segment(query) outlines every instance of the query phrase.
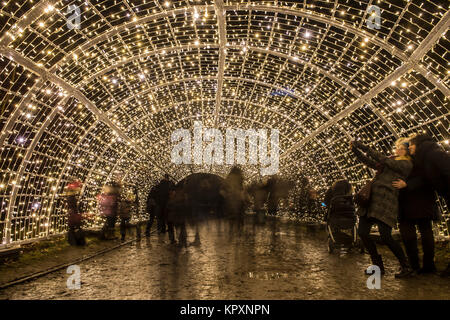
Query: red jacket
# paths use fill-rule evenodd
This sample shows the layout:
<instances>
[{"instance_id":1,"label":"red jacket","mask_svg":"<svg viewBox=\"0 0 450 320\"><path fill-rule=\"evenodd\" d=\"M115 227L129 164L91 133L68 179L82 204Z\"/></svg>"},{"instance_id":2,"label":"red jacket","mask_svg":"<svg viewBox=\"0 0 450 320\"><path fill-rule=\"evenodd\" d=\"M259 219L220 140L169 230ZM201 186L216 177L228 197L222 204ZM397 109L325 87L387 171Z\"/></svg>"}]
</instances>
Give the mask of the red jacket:
<instances>
[{"instance_id":1,"label":"red jacket","mask_svg":"<svg viewBox=\"0 0 450 320\"><path fill-rule=\"evenodd\" d=\"M113 217L117 216L118 210L119 195L117 194L99 194L97 197L99 208L100 215L106 217Z\"/></svg>"}]
</instances>

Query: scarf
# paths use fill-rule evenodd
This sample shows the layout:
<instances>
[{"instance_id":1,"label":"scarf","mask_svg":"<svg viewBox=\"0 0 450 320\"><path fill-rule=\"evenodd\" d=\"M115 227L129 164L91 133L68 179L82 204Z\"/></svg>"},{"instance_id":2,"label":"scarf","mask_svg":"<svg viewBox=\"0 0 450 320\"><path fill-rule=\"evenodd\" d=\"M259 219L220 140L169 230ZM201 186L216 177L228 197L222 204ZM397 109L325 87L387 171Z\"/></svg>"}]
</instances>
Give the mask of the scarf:
<instances>
[{"instance_id":1,"label":"scarf","mask_svg":"<svg viewBox=\"0 0 450 320\"><path fill-rule=\"evenodd\" d=\"M408 155L406 156L395 156L391 157L394 158L396 160L403 160L412 161L412 158Z\"/></svg>"}]
</instances>

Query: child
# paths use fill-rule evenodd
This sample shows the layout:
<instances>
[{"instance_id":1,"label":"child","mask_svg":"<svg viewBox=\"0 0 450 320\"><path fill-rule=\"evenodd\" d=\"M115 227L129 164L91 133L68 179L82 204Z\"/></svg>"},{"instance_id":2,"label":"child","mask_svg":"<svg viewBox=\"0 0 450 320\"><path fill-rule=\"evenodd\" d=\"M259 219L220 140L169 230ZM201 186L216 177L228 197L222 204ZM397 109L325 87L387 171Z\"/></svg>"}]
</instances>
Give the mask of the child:
<instances>
[{"instance_id":1,"label":"child","mask_svg":"<svg viewBox=\"0 0 450 320\"><path fill-rule=\"evenodd\" d=\"M78 200L82 187L82 183L78 180L74 180L65 187L65 191L63 195L66 197L67 208L68 218L68 225L69 229L68 234L68 240L71 245L85 245L85 238L84 233L81 228L82 224L81 214L79 213Z\"/></svg>"},{"instance_id":2,"label":"child","mask_svg":"<svg viewBox=\"0 0 450 320\"><path fill-rule=\"evenodd\" d=\"M120 225L121 241L125 241L126 229L129 225L130 220L132 216L133 211L136 209L135 206L135 201L136 201L134 193L133 193L129 191L121 198L119 206L119 216L121 220Z\"/></svg>"}]
</instances>

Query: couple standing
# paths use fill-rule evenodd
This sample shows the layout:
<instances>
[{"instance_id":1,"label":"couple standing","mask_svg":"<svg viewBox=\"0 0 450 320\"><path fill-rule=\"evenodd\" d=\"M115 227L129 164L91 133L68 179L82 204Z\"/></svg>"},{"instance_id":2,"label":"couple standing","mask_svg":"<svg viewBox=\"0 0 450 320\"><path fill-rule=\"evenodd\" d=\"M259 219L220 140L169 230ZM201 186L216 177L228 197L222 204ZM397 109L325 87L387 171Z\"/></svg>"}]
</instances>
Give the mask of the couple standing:
<instances>
[{"instance_id":1,"label":"couple standing","mask_svg":"<svg viewBox=\"0 0 450 320\"><path fill-rule=\"evenodd\" d=\"M379 266L382 273L384 273L383 261L377 250L375 243L370 237L371 227L376 224L383 241L395 255L400 263L401 269L395 276L400 278L409 276L414 273L432 273L436 271L434 263L434 240L432 226L432 221L438 218L438 209L436 204L435 191L449 203L450 159L450 155L443 151L435 141L428 135L417 135L409 140L404 138L398 140L395 144L395 156L389 157L356 141L351 142L351 149L359 160L369 167L378 171L371 186L371 195L369 205L360 212L359 235L365 247L369 252L373 264ZM392 238L392 229L396 224L399 220L400 231L406 250L408 259L399 243ZM422 268L420 268L418 254L416 230L416 224L421 234L424 255Z\"/></svg>"}]
</instances>

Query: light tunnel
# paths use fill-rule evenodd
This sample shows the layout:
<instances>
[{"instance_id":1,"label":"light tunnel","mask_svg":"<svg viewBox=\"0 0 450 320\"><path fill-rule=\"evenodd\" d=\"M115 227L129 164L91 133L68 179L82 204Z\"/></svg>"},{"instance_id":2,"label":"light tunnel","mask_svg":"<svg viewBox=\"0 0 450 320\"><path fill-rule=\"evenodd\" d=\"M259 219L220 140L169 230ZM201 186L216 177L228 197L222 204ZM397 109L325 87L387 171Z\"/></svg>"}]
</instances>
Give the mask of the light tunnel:
<instances>
[{"instance_id":1,"label":"light tunnel","mask_svg":"<svg viewBox=\"0 0 450 320\"><path fill-rule=\"evenodd\" d=\"M171 133L178 128L192 129L195 121L224 132L228 128L279 130L280 162L279 175L296 180L300 175L307 176L321 195L336 179L347 178L357 190L372 176L372 172L358 162L349 150L349 141L356 138L386 153L391 153L394 140L419 132L429 132L444 148L448 148L450 124L449 89L450 81L448 29L450 25L449 5L447 1L403 0L359 0L246 1L228 0L143 0L31 1L3 0L0 4L0 127L0 196L1 206L0 235L3 246L66 232L66 207L61 195L66 184L76 177L83 182L81 201L84 212L96 212L95 196L104 184L120 174L126 184L136 185L143 200L151 186L167 172L176 181L193 172L209 172L225 176L231 165L176 165L171 160ZM448 238L448 209L441 204L445 219L435 231ZM243 166L248 181L259 176L259 166ZM374 26L376 13L379 9L379 24Z\"/></svg>"}]
</instances>

